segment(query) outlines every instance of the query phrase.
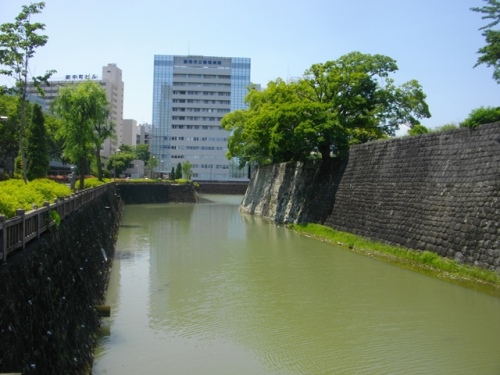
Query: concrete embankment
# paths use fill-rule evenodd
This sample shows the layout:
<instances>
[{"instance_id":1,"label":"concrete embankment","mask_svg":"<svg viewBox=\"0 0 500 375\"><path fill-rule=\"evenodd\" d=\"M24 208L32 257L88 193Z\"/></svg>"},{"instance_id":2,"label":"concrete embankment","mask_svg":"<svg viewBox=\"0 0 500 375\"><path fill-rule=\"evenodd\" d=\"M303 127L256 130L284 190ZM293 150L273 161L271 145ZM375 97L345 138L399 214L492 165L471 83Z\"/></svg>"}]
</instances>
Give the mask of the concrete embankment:
<instances>
[{"instance_id":1,"label":"concrete embankment","mask_svg":"<svg viewBox=\"0 0 500 375\"><path fill-rule=\"evenodd\" d=\"M29 244L27 248L10 257L7 264L0 266L0 283L2 291L0 295L0 373L12 372L27 374L86 374L90 373L100 320L95 306L103 303L122 208L122 202L115 193L115 188L109 190L64 220L58 229L54 228L39 239Z\"/></svg>"},{"instance_id":2,"label":"concrete embankment","mask_svg":"<svg viewBox=\"0 0 500 375\"><path fill-rule=\"evenodd\" d=\"M366 237L417 250L428 250L464 263L500 271L500 122L473 129L462 128L452 131L371 143L355 146L345 158L316 163L286 163L259 168L252 179L241 206L242 211L263 216L280 223L300 222L313 222Z\"/></svg>"},{"instance_id":3,"label":"concrete embankment","mask_svg":"<svg viewBox=\"0 0 500 375\"><path fill-rule=\"evenodd\" d=\"M180 184L158 183L154 182L142 183L125 182L123 183L117 183L117 191L125 204L137 204L172 203L195 203L196 201L194 188L192 184Z\"/></svg>"}]
</instances>

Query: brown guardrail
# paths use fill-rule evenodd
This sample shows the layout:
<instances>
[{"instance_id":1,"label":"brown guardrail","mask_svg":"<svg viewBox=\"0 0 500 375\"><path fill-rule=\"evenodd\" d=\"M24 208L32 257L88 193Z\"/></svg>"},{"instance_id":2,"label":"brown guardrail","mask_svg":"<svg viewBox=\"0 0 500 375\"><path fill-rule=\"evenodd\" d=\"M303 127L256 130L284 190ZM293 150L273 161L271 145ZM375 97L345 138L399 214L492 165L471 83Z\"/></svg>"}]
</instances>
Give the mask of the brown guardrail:
<instances>
[{"instance_id":1,"label":"brown guardrail","mask_svg":"<svg viewBox=\"0 0 500 375\"><path fill-rule=\"evenodd\" d=\"M51 227L55 225L55 221L50 217L50 210L58 213L61 221L82 207L96 198L109 189L110 184L105 184L98 187L77 191L69 196L58 199L54 199L54 203L45 202L43 207L27 211L20 209L16 211L16 216L6 219L4 215L0 215L0 259L4 263L6 263L8 255L20 248L24 249L29 241L40 238L41 234L48 230Z\"/></svg>"}]
</instances>

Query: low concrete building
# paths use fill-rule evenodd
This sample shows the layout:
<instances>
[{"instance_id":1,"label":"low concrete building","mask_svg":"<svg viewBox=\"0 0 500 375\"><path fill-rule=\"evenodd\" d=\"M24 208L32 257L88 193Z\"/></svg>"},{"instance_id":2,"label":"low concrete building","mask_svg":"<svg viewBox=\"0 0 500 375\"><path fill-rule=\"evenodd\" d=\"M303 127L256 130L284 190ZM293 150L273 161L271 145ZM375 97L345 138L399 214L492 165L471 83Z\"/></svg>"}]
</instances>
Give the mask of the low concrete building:
<instances>
[{"instance_id":1,"label":"low concrete building","mask_svg":"<svg viewBox=\"0 0 500 375\"><path fill-rule=\"evenodd\" d=\"M140 160L133 160L129 165L127 169L121 174L125 177L134 178L144 178L144 174L145 166L144 161Z\"/></svg>"}]
</instances>

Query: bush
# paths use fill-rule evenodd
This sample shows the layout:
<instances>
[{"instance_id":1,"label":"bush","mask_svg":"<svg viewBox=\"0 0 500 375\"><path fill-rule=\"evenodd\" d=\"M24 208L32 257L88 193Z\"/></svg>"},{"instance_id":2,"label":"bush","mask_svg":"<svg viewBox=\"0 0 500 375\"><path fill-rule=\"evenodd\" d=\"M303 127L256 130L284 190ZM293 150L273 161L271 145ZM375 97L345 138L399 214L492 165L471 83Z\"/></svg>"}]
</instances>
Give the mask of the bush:
<instances>
[{"instance_id":1,"label":"bush","mask_svg":"<svg viewBox=\"0 0 500 375\"><path fill-rule=\"evenodd\" d=\"M414 136L423 134L427 134L429 132L427 128L424 126L419 124L415 124L408 132L408 133L410 136Z\"/></svg>"},{"instance_id":2,"label":"bush","mask_svg":"<svg viewBox=\"0 0 500 375\"><path fill-rule=\"evenodd\" d=\"M90 178L86 178L84 181L84 189L96 187L104 184L111 181L104 179L102 180L104 181L99 181L98 178L94 177Z\"/></svg>"},{"instance_id":3,"label":"bush","mask_svg":"<svg viewBox=\"0 0 500 375\"><path fill-rule=\"evenodd\" d=\"M430 131L435 132L441 132L453 130L457 129L459 127L457 124L453 123L449 123L433 129Z\"/></svg>"},{"instance_id":4,"label":"bush","mask_svg":"<svg viewBox=\"0 0 500 375\"><path fill-rule=\"evenodd\" d=\"M55 198L60 198L69 195L71 192L70 188L47 179L43 179L35 180L26 184L22 180L16 179L0 182L0 214L9 218L15 216L16 209L23 209L27 211L32 210L34 205L42 207L45 201L51 201Z\"/></svg>"},{"instance_id":5,"label":"bush","mask_svg":"<svg viewBox=\"0 0 500 375\"><path fill-rule=\"evenodd\" d=\"M469 127L474 128L479 126L483 124L491 123L500 121L500 107L479 107L481 108L474 109L469 115L466 120L459 125L462 127Z\"/></svg>"}]
</instances>

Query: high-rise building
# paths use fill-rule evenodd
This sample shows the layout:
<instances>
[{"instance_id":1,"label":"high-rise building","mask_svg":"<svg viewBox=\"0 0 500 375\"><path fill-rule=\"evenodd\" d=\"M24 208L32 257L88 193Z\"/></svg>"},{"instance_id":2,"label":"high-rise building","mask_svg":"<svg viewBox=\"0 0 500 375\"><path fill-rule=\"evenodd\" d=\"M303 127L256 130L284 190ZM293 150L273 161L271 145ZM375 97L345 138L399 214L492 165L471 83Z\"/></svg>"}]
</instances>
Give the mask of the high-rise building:
<instances>
[{"instance_id":1,"label":"high-rise building","mask_svg":"<svg viewBox=\"0 0 500 375\"><path fill-rule=\"evenodd\" d=\"M192 166L192 180L217 180L221 181L238 180L247 180L247 171L238 169L238 161L226 159L229 132L221 128L220 121L225 114L235 110L245 108L244 98L250 84L250 74L251 62L249 58L195 56L154 55L153 109L152 138L151 148L153 156L158 158L158 171L167 173L179 163L190 162Z\"/></svg>"},{"instance_id":2,"label":"high-rise building","mask_svg":"<svg viewBox=\"0 0 500 375\"><path fill-rule=\"evenodd\" d=\"M129 145L134 147L136 146L137 138L137 121L132 119L124 119L123 122L123 129L122 144Z\"/></svg>"},{"instance_id":3,"label":"high-rise building","mask_svg":"<svg viewBox=\"0 0 500 375\"><path fill-rule=\"evenodd\" d=\"M44 90L45 94L43 98L40 97L37 88L31 83L28 84L27 89L29 100L40 104L44 110L49 111L51 103L58 95L60 87L77 84L86 80L98 81L106 92L108 101L111 107L110 114L110 119L115 125L116 138L108 139L105 141L101 150L101 156L106 158L115 153L118 148L123 142L123 114L124 92L124 84L122 80L122 71L118 68L116 64L109 64L102 68L102 77L95 74L68 74L62 77L49 79L50 86L41 86Z\"/></svg>"},{"instance_id":4,"label":"high-rise building","mask_svg":"<svg viewBox=\"0 0 500 375\"><path fill-rule=\"evenodd\" d=\"M137 126L136 133L136 145L143 144L147 144L149 149L151 150L150 142L152 134L151 129L152 128L151 124L144 123L146 124L141 124Z\"/></svg>"}]
</instances>

